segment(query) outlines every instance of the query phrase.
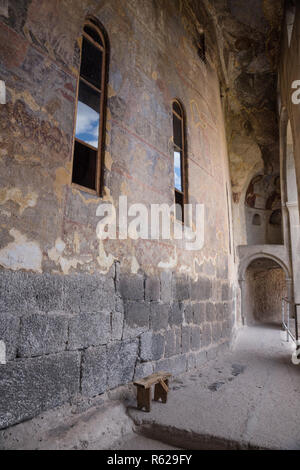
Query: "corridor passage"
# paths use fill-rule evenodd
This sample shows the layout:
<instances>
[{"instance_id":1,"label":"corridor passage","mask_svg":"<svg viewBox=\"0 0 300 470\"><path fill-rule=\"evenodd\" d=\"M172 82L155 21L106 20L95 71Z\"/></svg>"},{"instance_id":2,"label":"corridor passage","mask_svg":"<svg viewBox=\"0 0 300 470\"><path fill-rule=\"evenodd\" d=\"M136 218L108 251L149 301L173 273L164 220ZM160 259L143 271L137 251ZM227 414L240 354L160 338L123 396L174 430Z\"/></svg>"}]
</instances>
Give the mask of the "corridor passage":
<instances>
[{"instance_id":1,"label":"corridor passage","mask_svg":"<svg viewBox=\"0 0 300 470\"><path fill-rule=\"evenodd\" d=\"M274 449L300 449L300 366L292 365L291 356L295 348L292 342L286 343L286 334L277 327L262 326L246 327L240 330L232 350L217 358L199 369L174 379L171 385L170 397L167 406L153 402L151 413L145 413L130 409L130 415L138 426L138 430L142 431L150 437L154 436L168 444L191 449L226 449L251 448Z\"/></svg>"}]
</instances>

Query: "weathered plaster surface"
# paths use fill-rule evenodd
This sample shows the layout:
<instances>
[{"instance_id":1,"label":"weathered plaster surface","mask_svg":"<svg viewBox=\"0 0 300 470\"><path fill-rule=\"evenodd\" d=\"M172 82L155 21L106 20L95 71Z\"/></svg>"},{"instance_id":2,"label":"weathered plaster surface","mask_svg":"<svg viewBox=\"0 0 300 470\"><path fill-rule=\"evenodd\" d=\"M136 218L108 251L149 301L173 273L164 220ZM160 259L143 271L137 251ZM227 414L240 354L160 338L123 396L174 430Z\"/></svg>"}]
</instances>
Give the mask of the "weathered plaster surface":
<instances>
[{"instance_id":1,"label":"weathered plaster surface","mask_svg":"<svg viewBox=\"0 0 300 470\"><path fill-rule=\"evenodd\" d=\"M7 104L0 106L0 217L1 309L0 336L4 338L9 350L9 363L0 370L0 427L6 427L81 396L93 397L159 368L165 368L176 374L196 366L218 346L229 344L235 319L234 252L229 233L231 213L226 191L230 186L229 169L220 85L220 47L224 33L212 26L215 20L212 3L168 0L88 0L64 1L10 0L8 14L0 16L0 79L7 83ZM201 250L188 252L181 241L173 240L99 240L97 236L97 209L102 201L118 204L120 195L127 195L129 203L174 204L174 182L172 144L172 101L176 97L182 102L186 117L188 202L205 204L205 243ZM110 56L102 199L71 187L72 150L77 81L80 63L80 42L84 20L89 13L102 23L108 34ZM204 63L198 55L199 34L205 25L206 29L207 59ZM252 165L256 166L255 145L251 143Z\"/></svg>"}]
</instances>

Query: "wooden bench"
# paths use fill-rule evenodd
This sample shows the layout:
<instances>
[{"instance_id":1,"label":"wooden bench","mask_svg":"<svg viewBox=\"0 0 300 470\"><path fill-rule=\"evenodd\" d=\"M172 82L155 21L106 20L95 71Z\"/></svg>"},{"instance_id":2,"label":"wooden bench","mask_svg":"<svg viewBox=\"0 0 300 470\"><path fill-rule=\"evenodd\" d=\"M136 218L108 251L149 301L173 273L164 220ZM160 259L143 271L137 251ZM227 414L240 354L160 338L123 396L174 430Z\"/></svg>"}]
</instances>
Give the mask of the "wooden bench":
<instances>
[{"instance_id":1,"label":"wooden bench","mask_svg":"<svg viewBox=\"0 0 300 470\"><path fill-rule=\"evenodd\" d=\"M151 408L151 386L155 384L154 401L158 401L161 399L162 403L166 403L168 391L169 379L172 375L169 373L163 372L159 372L151 375L140 380L134 382L134 384L137 388L137 408L141 411L144 407L147 412L150 412Z\"/></svg>"}]
</instances>

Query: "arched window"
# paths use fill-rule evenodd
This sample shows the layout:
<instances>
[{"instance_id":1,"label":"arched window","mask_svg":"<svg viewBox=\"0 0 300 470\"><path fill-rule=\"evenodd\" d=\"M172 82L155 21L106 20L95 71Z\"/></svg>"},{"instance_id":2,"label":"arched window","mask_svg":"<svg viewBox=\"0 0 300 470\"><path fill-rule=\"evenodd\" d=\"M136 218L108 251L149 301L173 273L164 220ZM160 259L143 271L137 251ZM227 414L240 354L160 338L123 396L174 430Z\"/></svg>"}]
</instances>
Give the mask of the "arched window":
<instances>
[{"instance_id":1,"label":"arched window","mask_svg":"<svg viewBox=\"0 0 300 470\"><path fill-rule=\"evenodd\" d=\"M173 118L173 132L174 154L174 184L175 192L176 214L176 218L182 222L184 222L184 205L186 201L186 191L185 168L185 128L183 108L178 101L174 100L172 104Z\"/></svg>"},{"instance_id":2,"label":"arched window","mask_svg":"<svg viewBox=\"0 0 300 470\"><path fill-rule=\"evenodd\" d=\"M104 129L104 103L106 91L106 77L107 57L106 44L104 35L100 28L97 26L91 18L85 22L82 35L81 62L78 90L76 124L73 161L72 183L84 190L100 196L101 167L103 149Z\"/></svg>"}]
</instances>

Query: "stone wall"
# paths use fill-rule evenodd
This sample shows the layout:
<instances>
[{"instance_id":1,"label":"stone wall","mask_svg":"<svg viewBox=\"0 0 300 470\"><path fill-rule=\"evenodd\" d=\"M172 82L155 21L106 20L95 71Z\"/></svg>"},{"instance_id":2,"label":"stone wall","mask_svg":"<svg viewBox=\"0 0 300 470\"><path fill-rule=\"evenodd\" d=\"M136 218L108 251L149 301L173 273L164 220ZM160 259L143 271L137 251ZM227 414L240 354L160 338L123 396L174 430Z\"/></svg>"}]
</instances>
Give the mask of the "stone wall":
<instances>
[{"instance_id":1,"label":"stone wall","mask_svg":"<svg viewBox=\"0 0 300 470\"><path fill-rule=\"evenodd\" d=\"M225 135L218 76L215 63L216 44L209 28L206 35L207 59L205 63L198 56L197 40L200 27L184 2L169 0L71 0L64 1L10 0L8 11L0 12L0 79L7 83L7 104L0 107L0 337L7 345L7 365L0 365L0 427L6 427L81 396L96 396L158 369L168 369L176 375L199 364L214 353L216 347L228 343L234 322L234 264L228 230L231 214L226 197L226 185L230 187ZM118 240L99 241L96 235L96 211L101 201L112 202L117 208L119 195L126 195L129 203L174 203L174 183L172 141L172 98L180 99L186 113L188 193L189 202L205 204L205 243L202 250L188 252L180 241ZM108 34L110 55L105 145L103 198L79 191L71 185L72 145L81 35L84 21L89 13L102 23Z\"/></svg>"},{"instance_id":2,"label":"stone wall","mask_svg":"<svg viewBox=\"0 0 300 470\"><path fill-rule=\"evenodd\" d=\"M298 192L298 200L300 196L300 136L298 131L300 123L300 105L292 102L292 95L297 89L292 87L293 82L300 79L299 37L300 33L300 6L295 2L296 4L292 27L287 24L286 17L283 26L281 49L281 57L279 73L279 109L281 120L282 131L281 140L282 146L286 147L286 129L289 119L291 124L294 148L294 153ZM288 38L288 28L291 34L290 45ZM282 152L285 150L282 147Z\"/></svg>"},{"instance_id":3,"label":"stone wall","mask_svg":"<svg viewBox=\"0 0 300 470\"><path fill-rule=\"evenodd\" d=\"M300 10L299 5L295 5L292 15L289 15L289 2L286 2L286 14L283 26L281 49L281 58L279 71L278 88L279 97L278 104L278 111L280 116L281 146L281 167L284 222L284 228L285 242L289 249L293 268L294 297L296 302L300 303L300 293L299 286L300 278L299 249L299 206L298 202L300 193L300 142L299 137L300 115L300 104L292 100L294 92L297 92L296 98L299 98L299 87L293 89L293 83L300 80L299 38L300 32ZM296 176L296 189L295 186L295 174ZM298 198L295 196L298 190Z\"/></svg>"},{"instance_id":4,"label":"stone wall","mask_svg":"<svg viewBox=\"0 0 300 470\"><path fill-rule=\"evenodd\" d=\"M215 347L221 344L228 345L234 321L232 295L227 281L219 281L206 277L200 277L196 283L170 272L162 272L160 278L120 275L117 263L107 276L79 274L60 276L5 272L1 272L1 294L0 335L7 345L8 364L0 367L0 428L5 427L33 416L40 412L62 404L77 397L94 397L119 386L158 370L167 370L176 375L198 366L215 355Z\"/></svg>"}]
</instances>

